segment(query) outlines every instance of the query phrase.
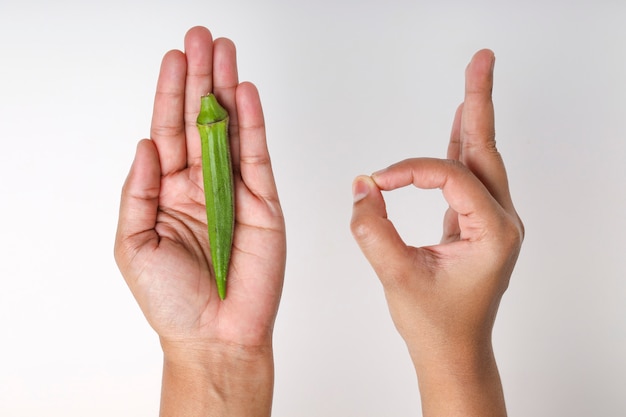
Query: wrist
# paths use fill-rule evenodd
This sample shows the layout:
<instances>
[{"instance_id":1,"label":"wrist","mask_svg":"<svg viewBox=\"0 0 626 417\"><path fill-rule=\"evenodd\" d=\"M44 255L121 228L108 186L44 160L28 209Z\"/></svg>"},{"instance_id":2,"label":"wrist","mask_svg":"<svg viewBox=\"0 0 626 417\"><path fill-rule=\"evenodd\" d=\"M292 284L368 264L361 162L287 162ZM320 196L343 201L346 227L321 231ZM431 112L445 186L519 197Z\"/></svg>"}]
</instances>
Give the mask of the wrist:
<instances>
[{"instance_id":1,"label":"wrist","mask_svg":"<svg viewBox=\"0 0 626 417\"><path fill-rule=\"evenodd\" d=\"M474 375L484 370L486 365L491 364L495 362L492 344L490 338L471 339L447 339L427 340L420 340L419 343L412 343L408 344L409 352L415 368L422 373L431 372L439 374L443 373L445 374Z\"/></svg>"},{"instance_id":2,"label":"wrist","mask_svg":"<svg viewBox=\"0 0 626 417\"><path fill-rule=\"evenodd\" d=\"M161 338L160 341L164 356L164 360L178 366L203 370L212 369L216 367L222 367L235 368L244 367L248 364L262 363L273 357L273 352L271 339L261 344L255 345L251 345L213 340L202 339L196 340L174 340Z\"/></svg>"},{"instance_id":3,"label":"wrist","mask_svg":"<svg viewBox=\"0 0 626 417\"><path fill-rule=\"evenodd\" d=\"M490 339L484 343L471 343L458 345L433 347L422 349L418 352L412 352L411 356L416 370L422 403L424 417L433 416L506 416L506 411L502 386Z\"/></svg>"},{"instance_id":4,"label":"wrist","mask_svg":"<svg viewBox=\"0 0 626 417\"><path fill-rule=\"evenodd\" d=\"M203 344L162 342L164 356L161 416L179 415L192 416L270 416L274 377L273 354L271 344L253 347L222 343L209 343Z\"/></svg>"}]
</instances>

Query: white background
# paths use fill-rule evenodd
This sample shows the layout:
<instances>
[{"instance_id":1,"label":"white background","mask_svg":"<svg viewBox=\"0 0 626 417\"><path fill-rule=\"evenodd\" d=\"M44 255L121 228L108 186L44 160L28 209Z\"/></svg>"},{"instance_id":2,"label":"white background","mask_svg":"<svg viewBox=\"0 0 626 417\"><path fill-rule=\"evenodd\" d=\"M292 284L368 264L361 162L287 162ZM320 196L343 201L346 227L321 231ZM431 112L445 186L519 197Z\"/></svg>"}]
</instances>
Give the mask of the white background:
<instances>
[{"instance_id":1,"label":"white background","mask_svg":"<svg viewBox=\"0 0 626 417\"><path fill-rule=\"evenodd\" d=\"M161 57L168 49L181 48L185 31L193 25L208 25L215 37L228 36L238 45L241 80L253 80L260 90L266 117L270 149L288 227L288 260L285 287L275 333L276 377L274 416L407 416L420 414L416 382L406 349L392 325L379 283L349 235L352 178L411 156L444 156L454 110L462 98L464 68L475 51L488 46L497 53L495 99L499 148L507 165L514 199L527 228L527 238L496 323L494 342L510 416L626 416L626 271L624 233L626 225L626 2L610 1L443 2L375 0L293 2L288 0L50 2L0 1L0 416L157 416L162 358L156 335L146 323L114 263L112 251L120 189L139 139L148 135L154 89ZM438 242L444 203L439 193L405 189L388 195L389 214L411 245Z\"/></svg>"}]
</instances>

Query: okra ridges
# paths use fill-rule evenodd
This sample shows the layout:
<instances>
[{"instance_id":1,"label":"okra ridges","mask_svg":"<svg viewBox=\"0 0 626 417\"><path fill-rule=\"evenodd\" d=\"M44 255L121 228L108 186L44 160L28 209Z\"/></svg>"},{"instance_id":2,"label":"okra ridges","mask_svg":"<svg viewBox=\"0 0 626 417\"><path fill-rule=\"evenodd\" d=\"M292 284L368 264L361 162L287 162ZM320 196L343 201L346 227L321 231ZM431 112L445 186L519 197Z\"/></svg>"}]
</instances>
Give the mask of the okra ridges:
<instances>
[{"instance_id":1,"label":"okra ridges","mask_svg":"<svg viewBox=\"0 0 626 417\"><path fill-rule=\"evenodd\" d=\"M203 181L205 196L209 242L212 264L219 297L223 300L226 295L226 283L231 254L234 228L234 192L232 166L228 133L228 125L229 119L227 111L219 104L213 94L209 94L201 98L201 107L197 120L197 125L201 140Z\"/></svg>"}]
</instances>

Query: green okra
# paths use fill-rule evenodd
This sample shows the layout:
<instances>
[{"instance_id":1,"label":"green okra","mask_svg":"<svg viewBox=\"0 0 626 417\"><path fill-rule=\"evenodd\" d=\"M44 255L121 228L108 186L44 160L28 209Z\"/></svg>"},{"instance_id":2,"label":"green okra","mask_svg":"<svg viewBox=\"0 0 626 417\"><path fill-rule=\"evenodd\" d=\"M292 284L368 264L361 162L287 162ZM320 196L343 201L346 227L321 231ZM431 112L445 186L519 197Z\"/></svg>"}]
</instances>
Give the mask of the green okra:
<instances>
[{"instance_id":1,"label":"green okra","mask_svg":"<svg viewBox=\"0 0 626 417\"><path fill-rule=\"evenodd\" d=\"M229 117L227 112L217 101L216 97L212 93L201 97L201 106L197 121L197 125L201 140L202 166L207 217L209 242L214 274L220 299L224 300L226 293L226 283L231 254L234 228L234 191L232 167L228 134Z\"/></svg>"}]
</instances>

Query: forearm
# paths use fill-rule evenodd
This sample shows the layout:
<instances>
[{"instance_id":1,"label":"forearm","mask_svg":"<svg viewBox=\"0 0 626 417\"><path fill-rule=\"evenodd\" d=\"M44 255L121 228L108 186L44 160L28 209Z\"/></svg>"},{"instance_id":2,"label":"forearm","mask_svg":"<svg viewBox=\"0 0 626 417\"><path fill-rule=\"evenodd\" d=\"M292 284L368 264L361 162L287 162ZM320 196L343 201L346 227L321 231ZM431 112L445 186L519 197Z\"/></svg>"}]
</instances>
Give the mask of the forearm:
<instances>
[{"instance_id":1,"label":"forearm","mask_svg":"<svg viewBox=\"0 0 626 417\"><path fill-rule=\"evenodd\" d=\"M460 349L424 352L418 356L412 355L417 374L424 417L503 417L507 416L501 381L490 342L483 347L465 346Z\"/></svg>"},{"instance_id":2,"label":"forearm","mask_svg":"<svg viewBox=\"0 0 626 417\"><path fill-rule=\"evenodd\" d=\"M226 347L200 353L196 351L169 351L165 349L161 401L161 416L191 417L195 416L210 417L266 417L271 415L274 372L272 348L269 346L261 348Z\"/></svg>"}]
</instances>

